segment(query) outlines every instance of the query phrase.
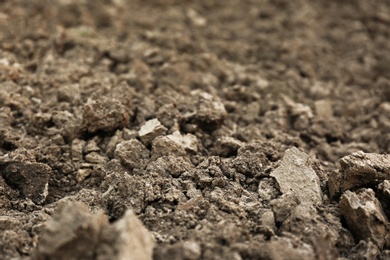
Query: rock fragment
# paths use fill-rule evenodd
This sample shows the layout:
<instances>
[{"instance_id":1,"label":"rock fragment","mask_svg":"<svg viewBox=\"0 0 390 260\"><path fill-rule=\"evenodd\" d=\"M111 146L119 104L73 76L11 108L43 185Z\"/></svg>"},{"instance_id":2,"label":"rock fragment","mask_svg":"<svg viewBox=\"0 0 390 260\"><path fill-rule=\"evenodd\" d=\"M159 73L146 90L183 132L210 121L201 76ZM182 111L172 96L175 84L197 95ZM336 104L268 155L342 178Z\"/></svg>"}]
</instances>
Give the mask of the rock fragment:
<instances>
[{"instance_id":1,"label":"rock fragment","mask_svg":"<svg viewBox=\"0 0 390 260\"><path fill-rule=\"evenodd\" d=\"M372 189L363 189L356 193L347 190L340 198L340 211L346 222L346 223L357 241L361 240L370 241L376 244L379 248L383 248L386 241L390 239L390 227L389 222L381 206Z\"/></svg>"},{"instance_id":2,"label":"rock fragment","mask_svg":"<svg viewBox=\"0 0 390 260\"><path fill-rule=\"evenodd\" d=\"M309 159L308 155L294 147L287 150L280 164L280 166L273 171L270 176L275 178L280 188L280 191L284 194L288 193L292 196L296 197L301 203L308 203L317 205L322 202L322 195L319 178L316 173L310 165Z\"/></svg>"},{"instance_id":3,"label":"rock fragment","mask_svg":"<svg viewBox=\"0 0 390 260\"><path fill-rule=\"evenodd\" d=\"M164 134L167 130L160 122L158 119L151 119L144 123L138 133L141 140L145 145L149 145L157 136L160 136Z\"/></svg>"},{"instance_id":4,"label":"rock fragment","mask_svg":"<svg viewBox=\"0 0 390 260\"><path fill-rule=\"evenodd\" d=\"M372 153L365 153L361 151L344 157L340 161L340 170L332 173L329 178L328 186L331 198L335 198L341 195L346 190L364 187L370 187L375 186L385 180L390 180L390 154L384 154L384 155Z\"/></svg>"},{"instance_id":5,"label":"rock fragment","mask_svg":"<svg viewBox=\"0 0 390 260\"><path fill-rule=\"evenodd\" d=\"M98 131L109 132L125 127L129 122L129 115L126 110L123 106L119 100L113 99L104 98L97 100L88 99L87 103L84 105L83 114L83 120L82 124L84 130L90 133L94 133Z\"/></svg>"},{"instance_id":6,"label":"rock fragment","mask_svg":"<svg viewBox=\"0 0 390 260\"><path fill-rule=\"evenodd\" d=\"M20 162L13 161L0 164L0 172L2 176L10 187L18 190L22 197L30 199L37 204L41 204L45 201L48 194L48 182L50 178L51 173L51 169L48 165L40 163Z\"/></svg>"}]
</instances>

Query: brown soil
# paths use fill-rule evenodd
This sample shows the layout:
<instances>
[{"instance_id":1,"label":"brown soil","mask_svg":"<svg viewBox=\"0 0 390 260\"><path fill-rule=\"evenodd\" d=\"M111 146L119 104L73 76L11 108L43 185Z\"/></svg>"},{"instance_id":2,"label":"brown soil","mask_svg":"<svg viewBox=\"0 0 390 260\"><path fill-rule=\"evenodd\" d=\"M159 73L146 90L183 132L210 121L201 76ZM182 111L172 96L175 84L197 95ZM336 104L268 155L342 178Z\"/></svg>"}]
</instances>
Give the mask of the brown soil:
<instances>
[{"instance_id":1,"label":"brown soil","mask_svg":"<svg viewBox=\"0 0 390 260\"><path fill-rule=\"evenodd\" d=\"M335 172L343 172L338 160L357 151L375 154L390 153L390 2L386 0L370 1L251 0L203 1L187 0L89 0L85 1L65 0L0 0L0 259L57 259L39 249L47 224L59 205L76 201L84 202L93 213L103 210L110 223L117 223L130 208L155 239L153 259L334 259L338 258L369 259L388 259L390 255L390 238L371 239L356 233L339 207L339 194L329 194L328 179ZM318 180L319 190L309 200L302 185L302 196L286 200L282 169L294 168L295 158L306 158L301 172ZM388 219L390 211L385 191L387 183L381 183L384 196L378 195ZM379 181L352 187L378 190ZM81 256L85 259L99 259L97 253ZM384 231L388 230L388 220L384 214ZM345 184L339 192L353 189ZM380 182L387 180L389 175L381 175Z\"/></svg>"}]
</instances>

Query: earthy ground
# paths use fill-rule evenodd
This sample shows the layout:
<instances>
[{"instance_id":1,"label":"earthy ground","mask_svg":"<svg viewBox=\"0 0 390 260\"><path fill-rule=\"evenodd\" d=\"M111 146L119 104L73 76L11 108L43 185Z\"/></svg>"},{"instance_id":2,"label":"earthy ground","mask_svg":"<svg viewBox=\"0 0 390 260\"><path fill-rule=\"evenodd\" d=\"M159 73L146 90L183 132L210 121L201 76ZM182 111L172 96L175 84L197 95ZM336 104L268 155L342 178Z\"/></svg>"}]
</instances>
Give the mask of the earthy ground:
<instances>
[{"instance_id":1,"label":"earthy ground","mask_svg":"<svg viewBox=\"0 0 390 260\"><path fill-rule=\"evenodd\" d=\"M344 259L390 259L390 155L390 94L390 2L386 0L311 1L267 0L156 0L152 1L132 0L30 0L0 0L0 259Z\"/></svg>"}]
</instances>

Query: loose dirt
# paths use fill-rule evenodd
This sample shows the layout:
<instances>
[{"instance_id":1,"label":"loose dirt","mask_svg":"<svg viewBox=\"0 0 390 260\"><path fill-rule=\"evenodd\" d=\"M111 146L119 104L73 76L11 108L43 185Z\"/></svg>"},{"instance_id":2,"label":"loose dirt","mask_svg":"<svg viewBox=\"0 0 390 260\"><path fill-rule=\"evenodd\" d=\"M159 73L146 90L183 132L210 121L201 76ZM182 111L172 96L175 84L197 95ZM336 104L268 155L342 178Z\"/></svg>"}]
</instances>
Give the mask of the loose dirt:
<instances>
[{"instance_id":1,"label":"loose dirt","mask_svg":"<svg viewBox=\"0 0 390 260\"><path fill-rule=\"evenodd\" d=\"M386 259L390 259L390 155L390 95L390 2L385 0L369 1L250 0L202 1L182 0L88 0L84 1L64 0L0 0L0 259Z\"/></svg>"}]
</instances>

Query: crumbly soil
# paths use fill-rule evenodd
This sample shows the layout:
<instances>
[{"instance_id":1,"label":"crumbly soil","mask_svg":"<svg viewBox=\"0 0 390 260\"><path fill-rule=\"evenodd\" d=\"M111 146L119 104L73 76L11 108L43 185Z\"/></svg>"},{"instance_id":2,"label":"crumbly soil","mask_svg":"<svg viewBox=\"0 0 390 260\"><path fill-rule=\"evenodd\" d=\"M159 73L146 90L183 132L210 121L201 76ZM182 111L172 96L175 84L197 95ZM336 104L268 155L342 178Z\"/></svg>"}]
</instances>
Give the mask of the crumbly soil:
<instances>
[{"instance_id":1,"label":"crumbly soil","mask_svg":"<svg viewBox=\"0 0 390 260\"><path fill-rule=\"evenodd\" d=\"M45 259L38 250L46 222L61 203L79 201L85 203L92 212L103 211L110 223L118 222L130 208L155 239L153 259L338 259L388 259L390 240L379 245L356 237L340 213L338 197L329 196L328 177L340 168L339 159L356 152L383 154L390 152L390 2L386 0L369 1L305 0L229 0L225 1L205 0L97 0L78 1L72 0L1 0L0 8L0 259ZM289 160L282 161L286 150L293 147L302 151L290 150L306 159L304 171L318 178L318 197L307 206L302 199L284 200L287 193L279 182L279 174Z\"/></svg>"}]
</instances>

